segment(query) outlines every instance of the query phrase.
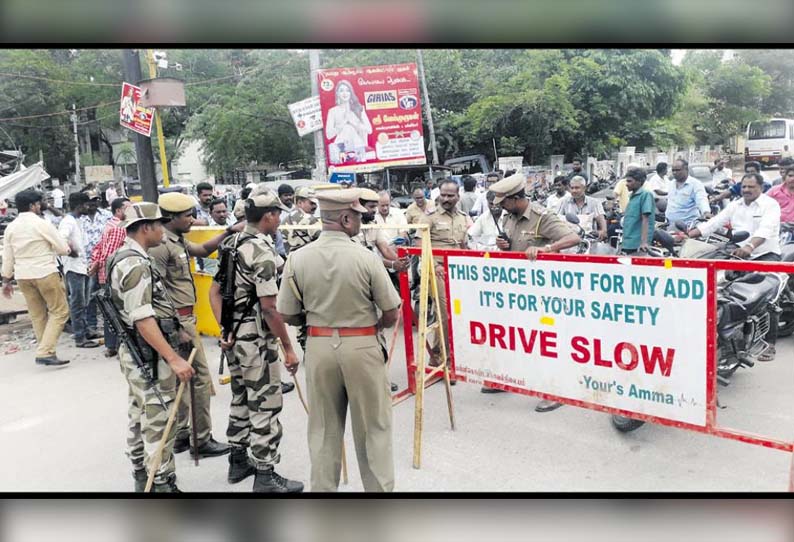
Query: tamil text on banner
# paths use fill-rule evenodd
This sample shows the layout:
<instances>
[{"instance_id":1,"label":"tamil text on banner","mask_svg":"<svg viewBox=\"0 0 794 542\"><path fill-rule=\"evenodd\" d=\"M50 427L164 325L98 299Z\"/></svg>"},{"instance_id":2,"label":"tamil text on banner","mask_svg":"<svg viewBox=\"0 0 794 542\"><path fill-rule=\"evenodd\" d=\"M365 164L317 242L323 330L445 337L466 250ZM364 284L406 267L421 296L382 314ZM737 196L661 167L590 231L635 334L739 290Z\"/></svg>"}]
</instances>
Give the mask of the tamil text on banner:
<instances>
[{"instance_id":1,"label":"tamil text on banner","mask_svg":"<svg viewBox=\"0 0 794 542\"><path fill-rule=\"evenodd\" d=\"M707 404L707 270L603 263L560 262L449 256L449 291L456 372L473 382L488 381L517 388L705 427Z\"/></svg>"},{"instance_id":2,"label":"tamil text on banner","mask_svg":"<svg viewBox=\"0 0 794 542\"><path fill-rule=\"evenodd\" d=\"M322 129L323 125L320 104L319 96L312 96L312 97L293 103L288 106L299 136L303 136L315 131Z\"/></svg>"},{"instance_id":3,"label":"tamil text on banner","mask_svg":"<svg viewBox=\"0 0 794 542\"><path fill-rule=\"evenodd\" d=\"M324 69L318 71L322 116L324 120L324 140L329 171L364 172L391 165L406 164L422 164L426 162L423 134L421 108L416 64L404 64L351 68Z\"/></svg>"},{"instance_id":4,"label":"tamil text on banner","mask_svg":"<svg viewBox=\"0 0 794 542\"><path fill-rule=\"evenodd\" d=\"M124 82L122 87L122 91L120 107L120 124L124 127L146 136L150 138L154 108L145 108L140 105L141 88Z\"/></svg>"}]
</instances>

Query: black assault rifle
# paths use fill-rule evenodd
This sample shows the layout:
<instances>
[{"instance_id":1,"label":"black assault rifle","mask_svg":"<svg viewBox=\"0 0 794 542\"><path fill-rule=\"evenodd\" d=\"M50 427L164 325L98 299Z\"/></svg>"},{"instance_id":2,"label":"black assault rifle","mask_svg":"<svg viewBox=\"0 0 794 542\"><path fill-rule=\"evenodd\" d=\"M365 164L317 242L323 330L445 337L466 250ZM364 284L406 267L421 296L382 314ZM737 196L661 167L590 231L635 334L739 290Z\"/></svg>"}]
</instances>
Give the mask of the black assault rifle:
<instances>
[{"instance_id":1,"label":"black assault rifle","mask_svg":"<svg viewBox=\"0 0 794 542\"><path fill-rule=\"evenodd\" d=\"M221 285L222 302L221 313L221 336L227 340L230 334L236 336L243 319L259 300L254 293L236 325L233 317L235 309L236 274L238 263L238 248L243 243L255 237L249 234L240 241L241 234L236 235L233 246L221 245L219 259L219 269L217 278ZM224 360L228 361L226 352L222 350L219 370L219 374L223 374Z\"/></svg>"},{"instance_id":2,"label":"black assault rifle","mask_svg":"<svg viewBox=\"0 0 794 542\"><path fill-rule=\"evenodd\" d=\"M115 306L109 298L105 289L101 288L94 294L94 298L105 320L110 326L112 330L127 347L130 355L146 381L152 386L152 389L164 410L168 412L165 401L160 392L154 379L150 368L148 364L143 358L142 354L136 341L130 334L127 327L124 324Z\"/></svg>"}]
</instances>

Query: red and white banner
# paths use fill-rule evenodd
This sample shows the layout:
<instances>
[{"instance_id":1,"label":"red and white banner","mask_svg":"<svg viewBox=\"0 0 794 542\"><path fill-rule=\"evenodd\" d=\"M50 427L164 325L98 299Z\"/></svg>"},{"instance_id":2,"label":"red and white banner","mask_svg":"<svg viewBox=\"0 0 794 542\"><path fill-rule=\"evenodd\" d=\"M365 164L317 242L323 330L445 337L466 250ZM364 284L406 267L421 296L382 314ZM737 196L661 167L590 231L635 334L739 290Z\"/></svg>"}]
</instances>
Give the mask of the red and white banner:
<instances>
[{"instance_id":1,"label":"red and white banner","mask_svg":"<svg viewBox=\"0 0 794 542\"><path fill-rule=\"evenodd\" d=\"M124 127L146 136L150 138L154 112L154 108L148 108L140 106L141 88L125 82L123 83L120 106L120 124Z\"/></svg>"},{"instance_id":2,"label":"red and white banner","mask_svg":"<svg viewBox=\"0 0 794 542\"><path fill-rule=\"evenodd\" d=\"M426 163L417 67L414 63L366 67L325 69L318 71L321 110L324 121L324 142L326 146L327 165L330 172L365 172L392 165L407 164L421 164Z\"/></svg>"}]
</instances>

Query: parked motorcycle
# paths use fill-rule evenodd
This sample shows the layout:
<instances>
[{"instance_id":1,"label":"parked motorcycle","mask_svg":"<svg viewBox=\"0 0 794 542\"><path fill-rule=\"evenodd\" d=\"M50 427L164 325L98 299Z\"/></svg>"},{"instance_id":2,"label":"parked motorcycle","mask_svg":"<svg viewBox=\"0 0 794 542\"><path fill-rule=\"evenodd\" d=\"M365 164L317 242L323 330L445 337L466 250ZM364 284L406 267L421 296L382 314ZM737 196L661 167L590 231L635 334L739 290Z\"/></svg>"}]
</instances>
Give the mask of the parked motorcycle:
<instances>
[{"instance_id":1,"label":"parked motorcycle","mask_svg":"<svg viewBox=\"0 0 794 542\"><path fill-rule=\"evenodd\" d=\"M764 339L770 327L770 310L778 310L777 305L788 284L788 275L779 273L738 273L726 272L717 285L717 380L720 385L729 386L731 376L741 367L749 368L755 366L752 358L763 352L768 346ZM681 251L682 257L706 259L726 259L735 258L732 253L740 243L750 237L748 232L735 232L727 242L719 244L687 239ZM612 415L612 424L618 431L627 432L640 428L645 422L627 417ZM687 224L676 222L676 228L687 231Z\"/></svg>"}]
</instances>

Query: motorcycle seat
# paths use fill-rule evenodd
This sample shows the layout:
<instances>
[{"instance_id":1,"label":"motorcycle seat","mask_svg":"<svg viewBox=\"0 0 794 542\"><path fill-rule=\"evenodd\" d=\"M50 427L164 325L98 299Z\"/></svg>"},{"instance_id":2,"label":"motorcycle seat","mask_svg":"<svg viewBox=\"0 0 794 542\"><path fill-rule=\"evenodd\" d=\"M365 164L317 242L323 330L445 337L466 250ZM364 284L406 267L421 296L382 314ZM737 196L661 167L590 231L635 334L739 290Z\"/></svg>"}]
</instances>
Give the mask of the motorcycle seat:
<instances>
[{"instance_id":1,"label":"motorcycle seat","mask_svg":"<svg viewBox=\"0 0 794 542\"><path fill-rule=\"evenodd\" d=\"M730 284L726 289L735 302L739 303L743 308L746 314L754 314L765 310L765 305L774 299L777 294L780 284L780 280L777 276L768 274L763 276L763 281L754 283L757 279L757 274L746 275L750 280L741 280L745 277L741 277ZM731 309L732 314L735 314L735 309Z\"/></svg>"}]
</instances>

